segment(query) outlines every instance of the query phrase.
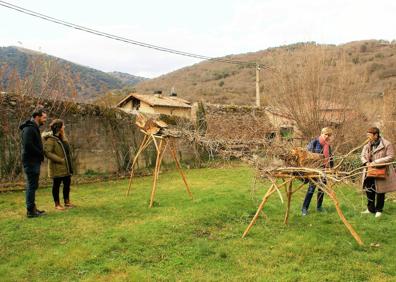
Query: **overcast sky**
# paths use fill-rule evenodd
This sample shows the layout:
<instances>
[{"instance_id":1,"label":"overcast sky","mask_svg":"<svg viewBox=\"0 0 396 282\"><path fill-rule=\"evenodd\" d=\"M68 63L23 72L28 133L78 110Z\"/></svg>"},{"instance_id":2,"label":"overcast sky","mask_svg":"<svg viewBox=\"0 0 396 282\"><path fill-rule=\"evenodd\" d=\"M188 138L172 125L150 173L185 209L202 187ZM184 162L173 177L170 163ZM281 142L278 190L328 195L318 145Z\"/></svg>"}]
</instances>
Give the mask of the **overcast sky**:
<instances>
[{"instance_id":1,"label":"overcast sky","mask_svg":"<svg viewBox=\"0 0 396 282\"><path fill-rule=\"evenodd\" d=\"M8 2L50 16L80 25L135 40L188 52L214 57L257 51L271 47L305 41L314 41L321 43L339 44L357 40L372 39L381 39L390 40L396 39L396 0L260 0L209 0L191 1L185 0L145 1L121 0L106 1L80 0L57 1L51 0L9 0ZM160 52L100 37L47 22L0 6L0 46L18 46L40 51L84 65L105 71L119 71L146 77L155 77L198 62L200 60Z\"/></svg>"}]
</instances>

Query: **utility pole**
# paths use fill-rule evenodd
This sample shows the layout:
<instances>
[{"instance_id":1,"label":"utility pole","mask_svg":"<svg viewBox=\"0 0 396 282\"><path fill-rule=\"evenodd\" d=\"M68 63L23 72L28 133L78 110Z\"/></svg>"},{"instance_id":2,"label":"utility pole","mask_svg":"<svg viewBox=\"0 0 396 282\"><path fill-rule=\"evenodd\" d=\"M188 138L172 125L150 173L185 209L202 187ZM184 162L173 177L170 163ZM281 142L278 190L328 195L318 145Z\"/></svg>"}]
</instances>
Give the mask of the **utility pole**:
<instances>
[{"instance_id":1,"label":"utility pole","mask_svg":"<svg viewBox=\"0 0 396 282\"><path fill-rule=\"evenodd\" d=\"M260 81L260 66L258 63L256 66L256 106L259 107L261 106L260 99L260 83L259 85Z\"/></svg>"},{"instance_id":2,"label":"utility pole","mask_svg":"<svg viewBox=\"0 0 396 282\"><path fill-rule=\"evenodd\" d=\"M382 121L387 138L389 138L394 142L395 139L396 141L396 89L388 88L383 93L383 110Z\"/></svg>"}]
</instances>

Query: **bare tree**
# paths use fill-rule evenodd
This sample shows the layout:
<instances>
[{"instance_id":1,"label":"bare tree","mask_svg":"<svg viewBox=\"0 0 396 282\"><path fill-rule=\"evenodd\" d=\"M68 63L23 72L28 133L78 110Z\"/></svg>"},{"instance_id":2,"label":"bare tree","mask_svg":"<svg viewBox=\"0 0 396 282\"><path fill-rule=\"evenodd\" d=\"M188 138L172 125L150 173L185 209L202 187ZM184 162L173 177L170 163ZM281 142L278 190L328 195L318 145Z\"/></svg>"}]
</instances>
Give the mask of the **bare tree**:
<instances>
[{"instance_id":1,"label":"bare tree","mask_svg":"<svg viewBox=\"0 0 396 282\"><path fill-rule=\"evenodd\" d=\"M0 143L0 179L13 179L21 173L20 154L20 139L18 127L23 120L29 117L34 107L38 105L45 104L47 112L56 112L58 117L62 117L68 110L71 104L61 103L62 100L72 99L76 97L77 92L74 86L74 79L70 71L62 66L53 59L41 58L30 60L27 70L22 77L16 69L5 65L0 68L0 105ZM47 99L51 99L51 103L46 103Z\"/></svg>"},{"instance_id":2,"label":"bare tree","mask_svg":"<svg viewBox=\"0 0 396 282\"><path fill-rule=\"evenodd\" d=\"M362 128L366 126L366 119L360 111L358 106L359 96L364 90L366 86L366 74L357 72L351 63L346 59L346 55L342 52L335 52L322 46L308 45L299 50L282 53L281 62L277 62L277 67L266 73L273 79L267 79L272 82L265 86L269 104L286 114L290 119L294 120L302 136L308 139L317 135L323 126L331 126L335 128L337 145L349 144L349 148L360 142L364 132Z\"/></svg>"}]
</instances>

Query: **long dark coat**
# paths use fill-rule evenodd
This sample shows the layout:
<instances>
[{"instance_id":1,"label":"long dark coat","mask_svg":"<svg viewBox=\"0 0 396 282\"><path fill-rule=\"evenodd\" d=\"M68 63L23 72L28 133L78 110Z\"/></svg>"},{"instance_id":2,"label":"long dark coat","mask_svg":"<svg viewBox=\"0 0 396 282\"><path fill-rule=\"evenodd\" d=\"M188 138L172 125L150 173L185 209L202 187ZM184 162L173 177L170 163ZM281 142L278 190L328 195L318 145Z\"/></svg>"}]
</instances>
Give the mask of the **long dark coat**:
<instances>
[{"instance_id":1,"label":"long dark coat","mask_svg":"<svg viewBox=\"0 0 396 282\"><path fill-rule=\"evenodd\" d=\"M44 155L43 146L40 134L39 126L32 119L26 121L20 125L19 129L21 130L22 152L22 161L25 166L31 164L36 163L40 164L44 159Z\"/></svg>"}]
</instances>

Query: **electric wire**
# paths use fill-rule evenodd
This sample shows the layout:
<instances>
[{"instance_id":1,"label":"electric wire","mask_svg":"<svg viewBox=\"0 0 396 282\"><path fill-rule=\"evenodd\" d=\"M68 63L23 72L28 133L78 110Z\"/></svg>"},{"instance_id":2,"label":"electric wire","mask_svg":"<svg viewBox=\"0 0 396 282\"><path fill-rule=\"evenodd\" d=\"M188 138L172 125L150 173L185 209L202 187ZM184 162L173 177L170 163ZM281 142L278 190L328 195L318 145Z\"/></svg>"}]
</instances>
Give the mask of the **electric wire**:
<instances>
[{"instance_id":1,"label":"electric wire","mask_svg":"<svg viewBox=\"0 0 396 282\"><path fill-rule=\"evenodd\" d=\"M71 28L103 37L142 47L183 56L199 59L219 62L232 64L241 65L248 67L255 67L263 69L268 69L269 67L259 64L255 62L232 60L201 55L168 48L155 45L119 36L112 34L89 28L75 24L65 21L49 16L18 6L12 4L5 1L0 1L0 6L2 6L19 12L25 14L50 22Z\"/></svg>"}]
</instances>

